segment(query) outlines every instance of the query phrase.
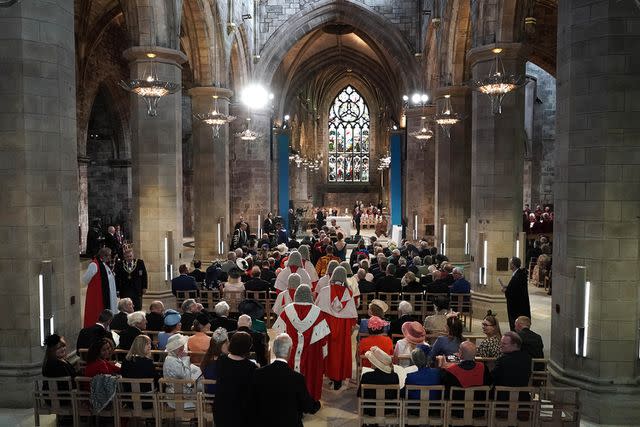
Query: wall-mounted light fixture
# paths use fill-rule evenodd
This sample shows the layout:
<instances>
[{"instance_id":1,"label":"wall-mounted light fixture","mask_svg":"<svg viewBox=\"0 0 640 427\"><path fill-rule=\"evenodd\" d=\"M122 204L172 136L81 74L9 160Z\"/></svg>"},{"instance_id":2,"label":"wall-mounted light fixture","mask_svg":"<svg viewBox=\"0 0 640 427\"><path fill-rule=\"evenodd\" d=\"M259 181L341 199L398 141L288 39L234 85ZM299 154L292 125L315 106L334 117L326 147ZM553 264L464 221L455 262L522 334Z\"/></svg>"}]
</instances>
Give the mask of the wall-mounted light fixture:
<instances>
[{"instance_id":1,"label":"wall-mounted light fixture","mask_svg":"<svg viewBox=\"0 0 640 427\"><path fill-rule=\"evenodd\" d=\"M258 224L257 229L257 238L260 239L262 235L262 227L261 216L262 215L258 214L257 221Z\"/></svg>"},{"instance_id":2,"label":"wall-mounted light fixture","mask_svg":"<svg viewBox=\"0 0 640 427\"><path fill-rule=\"evenodd\" d=\"M441 250L441 254L446 256L447 248L447 225L443 223L442 228L442 235Z\"/></svg>"},{"instance_id":3,"label":"wall-mounted light fixture","mask_svg":"<svg viewBox=\"0 0 640 427\"><path fill-rule=\"evenodd\" d=\"M576 290L575 307L575 320L576 324L575 333L575 355L582 357L586 357L588 348L588 339L589 317L590 301L591 283L586 280L586 266L576 266L574 290Z\"/></svg>"},{"instance_id":4,"label":"wall-mounted light fixture","mask_svg":"<svg viewBox=\"0 0 640 427\"><path fill-rule=\"evenodd\" d=\"M40 267L40 272L38 276L39 327L40 335L40 345L44 347L44 340L46 336L53 333L55 329L54 314L54 302L53 281L53 268L51 260L42 260Z\"/></svg>"},{"instance_id":5,"label":"wall-mounted light fixture","mask_svg":"<svg viewBox=\"0 0 640 427\"><path fill-rule=\"evenodd\" d=\"M218 248L218 254L220 255L224 253L224 240L222 234L222 223L223 217L218 218L217 228Z\"/></svg>"},{"instance_id":6,"label":"wall-mounted light fixture","mask_svg":"<svg viewBox=\"0 0 640 427\"><path fill-rule=\"evenodd\" d=\"M469 224L467 220L465 223L465 244L464 251L465 255L469 255L470 254L469 235Z\"/></svg>"},{"instance_id":7,"label":"wall-mounted light fixture","mask_svg":"<svg viewBox=\"0 0 640 427\"><path fill-rule=\"evenodd\" d=\"M418 240L418 229L419 225L418 220L418 214L414 215L414 240Z\"/></svg>"},{"instance_id":8,"label":"wall-mounted light fixture","mask_svg":"<svg viewBox=\"0 0 640 427\"><path fill-rule=\"evenodd\" d=\"M479 269L479 282L482 286L487 284L487 276L488 254L488 242L486 239L486 234L482 231L479 235L478 241L480 248L479 252L481 256L482 261L482 265Z\"/></svg>"},{"instance_id":9,"label":"wall-mounted light fixture","mask_svg":"<svg viewBox=\"0 0 640 427\"><path fill-rule=\"evenodd\" d=\"M173 265L174 253L173 230L168 230L170 231L166 231L164 241L165 280L166 281L170 281L173 277Z\"/></svg>"}]
</instances>

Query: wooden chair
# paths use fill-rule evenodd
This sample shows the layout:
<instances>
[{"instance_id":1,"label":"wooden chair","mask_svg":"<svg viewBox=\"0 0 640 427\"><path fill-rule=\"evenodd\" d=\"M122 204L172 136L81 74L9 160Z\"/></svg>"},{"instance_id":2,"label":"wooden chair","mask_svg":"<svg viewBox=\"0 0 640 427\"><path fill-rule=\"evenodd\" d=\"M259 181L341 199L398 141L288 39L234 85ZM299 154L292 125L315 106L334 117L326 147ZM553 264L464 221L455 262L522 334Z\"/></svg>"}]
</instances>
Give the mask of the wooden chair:
<instances>
[{"instance_id":1,"label":"wooden chair","mask_svg":"<svg viewBox=\"0 0 640 427\"><path fill-rule=\"evenodd\" d=\"M118 407L113 400L98 414L94 414L91 404L90 395L91 397L90 387L93 377L85 377L81 376L75 378L76 388L73 393L75 414L74 417L74 422L78 425L82 425L81 421L81 417L94 418L96 425L99 425L100 418L112 418L115 424L119 416Z\"/></svg>"},{"instance_id":2,"label":"wooden chair","mask_svg":"<svg viewBox=\"0 0 640 427\"><path fill-rule=\"evenodd\" d=\"M398 311L398 305L401 300L400 297L400 293L396 292L378 292L377 295L378 299L382 300L388 305L389 309L386 315L393 318L397 317Z\"/></svg>"},{"instance_id":3,"label":"wooden chair","mask_svg":"<svg viewBox=\"0 0 640 427\"><path fill-rule=\"evenodd\" d=\"M197 403L198 425L200 426L213 425L214 410L213 406L215 398L215 393L207 393L207 386L214 385L216 384L216 380L211 380L203 379L198 382L203 386L203 391L198 393L197 398Z\"/></svg>"},{"instance_id":4,"label":"wooden chair","mask_svg":"<svg viewBox=\"0 0 640 427\"><path fill-rule=\"evenodd\" d=\"M436 314L434 304L437 300L441 298L449 300L449 293L430 293L426 292L425 295L425 310L424 317Z\"/></svg>"},{"instance_id":5,"label":"wooden chair","mask_svg":"<svg viewBox=\"0 0 640 427\"><path fill-rule=\"evenodd\" d=\"M203 306L208 312L212 312L215 306L221 299L221 295L220 291L216 289L217 290L204 290L199 292L200 298L200 302Z\"/></svg>"},{"instance_id":6,"label":"wooden chair","mask_svg":"<svg viewBox=\"0 0 640 427\"><path fill-rule=\"evenodd\" d=\"M482 386L480 387L471 387L467 388L457 387L451 387L449 397L449 401L447 407L447 423L451 426L488 426L490 423L490 412L492 403L489 399L490 386Z\"/></svg>"},{"instance_id":7,"label":"wooden chair","mask_svg":"<svg viewBox=\"0 0 640 427\"><path fill-rule=\"evenodd\" d=\"M538 403L531 398L535 390L530 387L510 387L496 386L494 390L495 396L491 409L491 425L494 427L523 427L527 426L532 427L536 426L537 407Z\"/></svg>"},{"instance_id":8,"label":"wooden chair","mask_svg":"<svg viewBox=\"0 0 640 427\"><path fill-rule=\"evenodd\" d=\"M162 331L143 330L145 331L142 331L143 334L149 336L150 340L151 339L153 346L157 346L158 340L158 334Z\"/></svg>"},{"instance_id":9,"label":"wooden chair","mask_svg":"<svg viewBox=\"0 0 640 427\"><path fill-rule=\"evenodd\" d=\"M129 419L154 419L156 427L160 427L159 414L158 416L157 390L153 378L136 379L132 378L118 378L118 390L115 397L115 401L118 408L119 417L117 417L115 426L120 427L120 422L122 418Z\"/></svg>"},{"instance_id":10,"label":"wooden chair","mask_svg":"<svg viewBox=\"0 0 640 427\"><path fill-rule=\"evenodd\" d=\"M197 421L197 405L196 384L194 380L183 380L167 378L160 378L159 385L160 390L157 394L159 419L161 423L165 420L169 420L174 423ZM169 388L173 388L173 392L169 391Z\"/></svg>"},{"instance_id":11,"label":"wooden chair","mask_svg":"<svg viewBox=\"0 0 640 427\"><path fill-rule=\"evenodd\" d=\"M580 391L578 388L560 387L548 387L540 389L540 396L538 404L537 425L542 427L547 426L580 426L580 406L579 395Z\"/></svg>"},{"instance_id":12,"label":"wooden chair","mask_svg":"<svg viewBox=\"0 0 640 427\"><path fill-rule=\"evenodd\" d=\"M529 384L530 386L539 387L546 387L549 380L548 363L548 359L538 359L532 359L532 368Z\"/></svg>"},{"instance_id":13,"label":"wooden chair","mask_svg":"<svg viewBox=\"0 0 640 427\"><path fill-rule=\"evenodd\" d=\"M238 307L240 303L245 299L245 291L223 291L222 296L222 300L226 301L229 305L229 314L238 314Z\"/></svg>"},{"instance_id":14,"label":"wooden chair","mask_svg":"<svg viewBox=\"0 0 640 427\"><path fill-rule=\"evenodd\" d=\"M487 338L485 334L477 334L467 333L463 333L463 338L472 342L475 344L477 344L479 340L483 340Z\"/></svg>"},{"instance_id":15,"label":"wooden chair","mask_svg":"<svg viewBox=\"0 0 640 427\"><path fill-rule=\"evenodd\" d=\"M468 330L471 331L472 327L472 323L473 315L471 294L461 294L451 293L450 296L450 306L452 310L458 312L462 316L463 324L466 329L467 325L468 320Z\"/></svg>"},{"instance_id":16,"label":"wooden chair","mask_svg":"<svg viewBox=\"0 0 640 427\"><path fill-rule=\"evenodd\" d=\"M197 290L192 290L182 291L178 290L177 292L176 290L176 303L178 311L182 310L181 309L182 303L187 299L195 299L198 303L199 301L199 291Z\"/></svg>"},{"instance_id":17,"label":"wooden chair","mask_svg":"<svg viewBox=\"0 0 640 427\"><path fill-rule=\"evenodd\" d=\"M403 291L401 298L405 301L409 302L412 306L414 315L418 316L422 319L426 318L426 313L428 309L428 304L422 292L410 292L404 293Z\"/></svg>"},{"instance_id":18,"label":"wooden chair","mask_svg":"<svg viewBox=\"0 0 640 427\"><path fill-rule=\"evenodd\" d=\"M360 294L360 299L361 301L360 306L358 309L358 313L359 319L366 318L368 317L368 306L371 301L376 298L376 293L374 292L370 292L372 293L368 293Z\"/></svg>"},{"instance_id":19,"label":"wooden chair","mask_svg":"<svg viewBox=\"0 0 640 427\"><path fill-rule=\"evenodd\" d=\"M361 384L360 387L361 394L358 400L358 413L360 424L366 424L393 425L402 426L402 402L400 398L400 390L399 385L381 385Z\"/></svg>"},{"instance_id":20,"label":"wooden chair","mask_svg":"<svg viewBox=\"0 0 640 427\"><path fill-rule=\"evenodd\" d=\"M402 414L404 426L420 426L424 425L435 426L446 426L446 411L445 386L428 386L406 385L404 391L403 397L404 401ZM409 396L415 397L416 394L420 398L410 398Z\"/></svg>"},{"instance_id":21,"label":"wooden chair","mask_svg":"<svg viewBox=\"0 0 640 427\"><path fill-rule=\"evenodd\" d=\"M72 396L73 388L71 377L61 377L57 378L43 378L37 379L34 383L34 416L35 426L40 426L40 415L51 415L71 417L75 415L75 403Z\"/></svg>"}]
</instances>

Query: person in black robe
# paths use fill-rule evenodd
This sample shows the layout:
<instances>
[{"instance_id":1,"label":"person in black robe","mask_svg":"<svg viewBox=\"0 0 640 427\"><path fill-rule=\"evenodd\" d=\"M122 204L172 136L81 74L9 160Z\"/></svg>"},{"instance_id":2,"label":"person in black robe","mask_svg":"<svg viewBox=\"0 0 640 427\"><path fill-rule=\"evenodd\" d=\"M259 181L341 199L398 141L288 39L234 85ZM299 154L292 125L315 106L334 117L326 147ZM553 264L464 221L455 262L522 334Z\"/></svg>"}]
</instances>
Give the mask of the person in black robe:
<instances>
[{"instance_id":1,"label":"person in black robe","mask_svg":"<svg viewBox=\"0 0 640 427\"><path fill-rule=\"evenodd\" d=\"M116 288L120 298L130 298L133 302L134 310L138 311L142 309L142 296L146 293L148 285L148 277L145 265L143 260L135 258L132 247L125 247L124 252L124 260L117 261L114 271L116 279Z\"/></svg>"},{"instance_id":2,"label":"person in black robe","mask_svg":"<svg viewBox=\"0 0 640 427\"><path fill-rule=\"evenodd\" d=\"M528 280L526 271L521 268L521 261L517 256L510 259L509 267L513 273L509 282L505 287L501 279L498 279L506 298L508 316L511 330L515 332L515 320L520 316L524 316L531 318L530 302L528 292Z\"/></svg>"}]
</instances>

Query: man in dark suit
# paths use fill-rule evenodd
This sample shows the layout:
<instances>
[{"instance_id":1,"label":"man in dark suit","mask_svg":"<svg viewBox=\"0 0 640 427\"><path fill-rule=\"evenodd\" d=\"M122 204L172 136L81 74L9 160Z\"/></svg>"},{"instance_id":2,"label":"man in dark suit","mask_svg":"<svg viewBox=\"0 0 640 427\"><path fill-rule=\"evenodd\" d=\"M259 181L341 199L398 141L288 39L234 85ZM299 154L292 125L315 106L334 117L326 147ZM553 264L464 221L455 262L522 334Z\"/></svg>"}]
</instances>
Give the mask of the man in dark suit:
<instances>
[{"instance_id":1,"label":"man in dark suit","mask_svg":"<svg viewBox=\"0 0 640 427\"><path fill-rule=\"evenodd\" d=\"M396 265L389 263L386 268L386 275L377 280L376 285L376 290L379 292L400 292L402 287L401 284L401 280L395 277L396 269Z\"/></svg>"},{"instance_id":2,"label":"man in dark suit","mask_svg":"<svg viewBox=\"0 0 640 427\"><path fill-rule=\"evenodd\" d=\"M515 331L515 321L517 317L522 316L531 317L530 305L528 291L528 280L526 271L521 268L521 260L517 257L511 257L509 266L513 274L507 286L504 285L501 279L498 279L506 298L508 316L511 330Z\"/></svg>"},{"instance_id":3,"label":"man in dark suit","mask_svg":"<svg viewBox=\"0 0 640 427\"><path fill-rule=\"evenodd\" d=\"M515 329L522 341L522 351L527 353L533 358L544 358L543 348L544 346L541 336L530 330L531 322L531 318L524 316L519 316L515 321Z\"/></svg>"},{"instance_id":4,"label":"man in dark suit","mask_svg":"<svg viewBox=\"0 0 640 427\"><path fill-rule=\"evenodd\" d=\"M531 373L531 359L530 355L522 350L522 341L520 337L516 332L508 331L502 337L500 343L500 349L503 355L496 359L495 367L492 372L493 382L493 386L522 387L528 386Z\"/></svg>"},{"instance_id":5,"label":"man in dark suit","mask_svg":"<svg viewBox=\"0 0 640 427\"><path fill-rule=\"evenodd\" d=\"M225 329L229 332L236 331L238 328L238 324L237 320L228 317L230 308L228 303L225 301L221 301L216 304L214 308L214 312L216 316L212 321L211 330L216 330L219 326Z\"/></svg>"},{"instance_id":6,"label":"man in dark suit","mask_svg":"<svg viewBox=\"0 0 640 427\"><path fill-rule=\"evenodd\" d=\"M250 389L249 401L252 402L252 409L253 425L259 425L267 427L303 427L302 418L304 413L316 413L321 407L320 402L313 399L308 392L303 375L291 369L288 362L293 344L291 338L285 334L279 334L273 342L273 350L276 358L273 363L255 371Z\"/></svg>"},{"instance_id":7,"label":"man in dark suit","mask_svg":"<svg viewBox=\"0 0 640 427\"><path fill-rule=\"evenodd\" d=\"M77 341L76 349L88 349L92 343L99 339L107 338L113 341L113 336L109 330L109 326L114 316L113 311L106 309L101 312L95 325L81 329L78 336Z\"/></svg>"},{"instance_id":8,"label":"man in dark suit","mask_svg":"<svg viewBox=\"0 0 640 427\"><path fill-rule=\"evenodd\" d=\"M261 278L261 270L259 266L254 266L251 270L251 278L244 285L246 291L268 291L270 288L270 283L266 281Z\"/></svg>"},{"instance_id":9,"label":"man in dark suit","mask_svg":"<svg viewBox=\"0 0 640 427\"><path fill-rule=\"evenodd\" d=\"M194 268L194 270L188 274L190 276L194 278L197 283L203 283L205 280L206 273L202 271L201 270L201 261L199 260L194 260L193 262Z\"/></svg>"},{"instance_id":10,"label":"man in dark suit","mask_svg":"<svg viewBox=\"0 0 640 427\"><path fill-rule=\"evenodd\" d=\"M177 291L181 291L198 290L196 280L192 277L188 275L188 267L184 264L179 265L179 271L180 275L172 279L172 292L175 296Z\"/></svg>"},{"instance_id":11,"label":"man in dark suit","mask_svg":"<svg viewBox=\"0 0 640 427\"><path fill-rule=\"evenodd\" d=\"M115 235L115 227L110 225L107 229L107 234L105 235L104 246L105 246L111 249L112 257L117 257L122 258L122 249Z\"/></svg>"},{"instance_id":12,"label":"man in dark suit","mask_svg":"<svg viewBox=\"0 0 640 427\"><path fill-rule=\"evenodd\" d=\"M437 270L431 274L433 281L426 285L426 293L449 293L450 289L449 288L449 282L446 278L447 274L441 271Z\"/></svg>"},{"instance_id":13,"label":"man in dark suit","mask_svg":"<svg viewBox=\"0 0 640 427\"><path fill-rule=\"evenodd\" d=\"M148 277L145 265L143 259L135 259L132 247L124 247L124 259L117 262L114 271L116 282L116 287L120 298L129 298L133 301L134 309L137 311L142 309L142 299L147 290L148 284Z\"/></svg>"},{"instance_id":14,"label":"man in dark suit","mask_svg":"<svg viewBox=\"0 0 640 427\"><path fill-rule=\"evenodd\" d=\"M130 298L121 298L118 302L118 312L113 318L110 324L111 329L117 331L121 331L127 328L127 316L135 311L133 303Z\"/></svg>"}]
</instances>

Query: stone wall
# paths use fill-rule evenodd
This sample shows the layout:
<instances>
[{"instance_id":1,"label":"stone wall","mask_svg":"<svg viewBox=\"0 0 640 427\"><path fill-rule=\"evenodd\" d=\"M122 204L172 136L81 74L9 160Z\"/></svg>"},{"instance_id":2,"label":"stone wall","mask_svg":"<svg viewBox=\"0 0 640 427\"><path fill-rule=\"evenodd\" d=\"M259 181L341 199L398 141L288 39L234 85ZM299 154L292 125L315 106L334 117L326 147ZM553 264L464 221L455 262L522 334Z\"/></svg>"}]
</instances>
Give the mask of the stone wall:
<instances>
[{"instance_id":1,"label":"stone wall","mask_svg":"<svg viewBox=\"0 0 640 427\"><path fill-rule=\"evenodd\" d=\"M416 2L391 0L358 0L354 2L380 15L396 26L409 43L412 48L417 49L417 32L422 19L418 17ZM329 3L325 0L272 0L268 2L261 3L259 14L260 47L263 47L266 42L275 30L293 16L303 10L308 10Z\"/></svg>"}]
</instances>

